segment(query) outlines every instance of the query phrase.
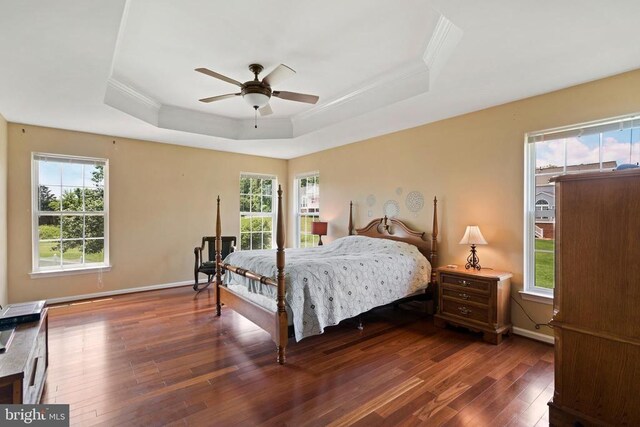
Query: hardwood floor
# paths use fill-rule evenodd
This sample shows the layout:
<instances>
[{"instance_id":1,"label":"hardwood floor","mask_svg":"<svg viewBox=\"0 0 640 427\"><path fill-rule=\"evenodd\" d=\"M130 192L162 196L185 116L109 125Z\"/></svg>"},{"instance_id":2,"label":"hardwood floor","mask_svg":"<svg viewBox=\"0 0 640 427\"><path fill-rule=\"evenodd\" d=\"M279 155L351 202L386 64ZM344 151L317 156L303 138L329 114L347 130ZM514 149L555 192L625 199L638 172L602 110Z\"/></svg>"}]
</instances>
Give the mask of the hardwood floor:
<instances>
[{"instance_id":1,"label":"hardwood floor","mask_svg":"<svg viewBox=\"0 0 640 427\"><path fill-rule=\"evenodd\" d=\"M285 367L275 364L275 347L266 333L224 306L222 317L216 319L213 292L203 292L197 298L190 286L122 296L51 308L49 323L50 364L43 402L71 404L71 425L145 425L311 425L419 425L528 426L549 425L546 404L553 392L553 348L515 335L497 347L465 331L435 329L432 318L408 310L378 309L364 316L364 331L358 331L354 322L344 322L321 335L297 343L290 339Z\"/></svg>"}]
</instances>

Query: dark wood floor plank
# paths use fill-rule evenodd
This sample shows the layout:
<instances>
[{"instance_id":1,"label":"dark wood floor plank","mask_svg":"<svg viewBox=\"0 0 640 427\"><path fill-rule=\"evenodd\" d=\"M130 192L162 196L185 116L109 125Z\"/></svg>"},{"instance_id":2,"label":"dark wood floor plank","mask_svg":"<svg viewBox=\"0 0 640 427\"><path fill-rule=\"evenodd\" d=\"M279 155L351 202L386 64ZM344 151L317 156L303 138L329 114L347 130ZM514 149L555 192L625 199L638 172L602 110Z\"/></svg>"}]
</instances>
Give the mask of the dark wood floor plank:
<instances>
[{"instance_id":1,"label":"dark wood floor plank","mask_svg":"<svg viewBox=\"0 0 640 427\"><path fill-rule=\"evenodd\" d=\"M531 426L546 421L546 401L552 393L553 355L552 347L519 337L509 337L500 347L487 344L463 330L435 328L431 317L413 311L380 308L364 316L364 331L359 331L352 320L327 329L325 334L289 344L286 366L276 365L274 345L266 333L232 311L223 309L223 317L216 317L213 293L206 291L197 296L187 287L120 296L53 307L50 313L49 336L50 364L43 402L70 404L72 425L93 426L130 425L158 426L261 425L363 425L370 427L381 425L473 425L474 421Z\"/></svg>"}]
</instances>

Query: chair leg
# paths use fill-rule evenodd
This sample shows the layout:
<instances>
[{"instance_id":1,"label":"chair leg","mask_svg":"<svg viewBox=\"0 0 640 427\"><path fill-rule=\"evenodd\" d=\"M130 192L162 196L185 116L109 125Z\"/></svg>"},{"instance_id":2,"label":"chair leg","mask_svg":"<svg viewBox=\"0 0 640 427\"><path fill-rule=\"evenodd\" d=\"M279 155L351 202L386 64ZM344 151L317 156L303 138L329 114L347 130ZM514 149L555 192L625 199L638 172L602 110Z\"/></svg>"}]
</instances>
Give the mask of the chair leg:
<instances>
[{"instance_id":1,"label":"chair leg","mask_svg":"<svg viewBox=\"0 0 640 427\"><path fill-rule=\"evenodd\" d=\"M194 276L195 276L195 280L193 288L195 292L196 290L197 292L199 283L198 274L199 276L198 271L195 271Z\"/></svg>"}]
</instances>

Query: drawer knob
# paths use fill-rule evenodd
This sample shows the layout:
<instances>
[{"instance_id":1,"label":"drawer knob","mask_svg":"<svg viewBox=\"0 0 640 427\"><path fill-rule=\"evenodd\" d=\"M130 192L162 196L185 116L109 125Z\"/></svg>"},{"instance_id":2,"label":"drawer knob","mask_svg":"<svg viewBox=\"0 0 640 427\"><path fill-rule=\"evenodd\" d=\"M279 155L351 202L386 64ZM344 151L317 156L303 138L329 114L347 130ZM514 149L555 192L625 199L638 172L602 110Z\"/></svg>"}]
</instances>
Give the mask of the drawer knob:
<instances>
[{"instance_id":1,"label":"drawer knob","mask_svg":"<svg viewBox=\"0 0 640 427\"><path fill-rule=\"evenodd\" d=\"M462 299L467 300L470 298L470 295L469 295L465 293L460 293L459 295Z\"/></svg>"},{"instance_id":2,"label":"drawer knob","mask_svg":"<svg viewBox=\"0 0 640 427\"><path fill-rule=\"evenodd\" d=\"M473 311L467 308L468 307L460 306L462 307L458 307L458 309L462 315L468 316L468 315Z\"/></svg>"},{"instance_id":3,"label":"drawer knob","mask_svg":"<svg viewBox=\"0 0 640 427\"><path fill-rule=\"evenodd\" d=\"M465 286L465 287L470 285L470 282L469 282L465 280L459 280L459 284L463 286Z\"/></svg>"}]
</instances>

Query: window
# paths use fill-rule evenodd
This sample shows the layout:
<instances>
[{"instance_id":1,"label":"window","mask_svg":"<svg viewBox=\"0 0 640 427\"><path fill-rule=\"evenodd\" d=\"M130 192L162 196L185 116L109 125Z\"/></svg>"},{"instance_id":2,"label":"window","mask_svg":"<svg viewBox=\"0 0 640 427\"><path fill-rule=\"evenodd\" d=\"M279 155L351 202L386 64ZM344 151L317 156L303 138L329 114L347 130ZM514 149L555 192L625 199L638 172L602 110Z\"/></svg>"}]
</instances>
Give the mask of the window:
<instances>
[{"instance_id":1,"label":"window","mask_svg":"<svg viewBox=\"0 0 640 427\"><path fill-rule=\"evenodd\" d=\"M549 182L550 177L565 174L574 174L597 171L610 171L623 164L640 164L640 117L634 116L545 131L527 135L525 183L525 292L552 296L555 274L554 265L555 233L555 185Z\"/></svg>"},{"instance_id":2,"label":"window","mask_svg":"<svg viewBox=\"0 0 640 427\"><path fill-rule=\"evenodd\" d=\"M317 246L319 240L319 236L311 234L311 222L319 220L320 211L319 200L319 173L315 172L298 176L296 180L296 190L297 210L296 215L297 219L296 236L297 247L303 248Z\"/></svg>"},{"instance_id":3,"label":"window","mask_svg":"<svg viewBox=\"0 0 640 427\"><path fill-rule=\"evenodd\" d=\"M33 169L33 273L39 273L104 267L109 265L108 234L108 161L104 159L97 159L34 153L32 157Z\"/></svg>"},{"instance_id":4,"label":"window","mask_svg":"<svg viewBox=\"0 0 640 427\"><path fill-rule=\"evenodd\" d=\"M274 228L276 209L275 197L276 185L276 178L272 176L266 176L250 174L241 174L240 181L240 250L272 249L274 240Z\"/></svg>"}]
</instances>

